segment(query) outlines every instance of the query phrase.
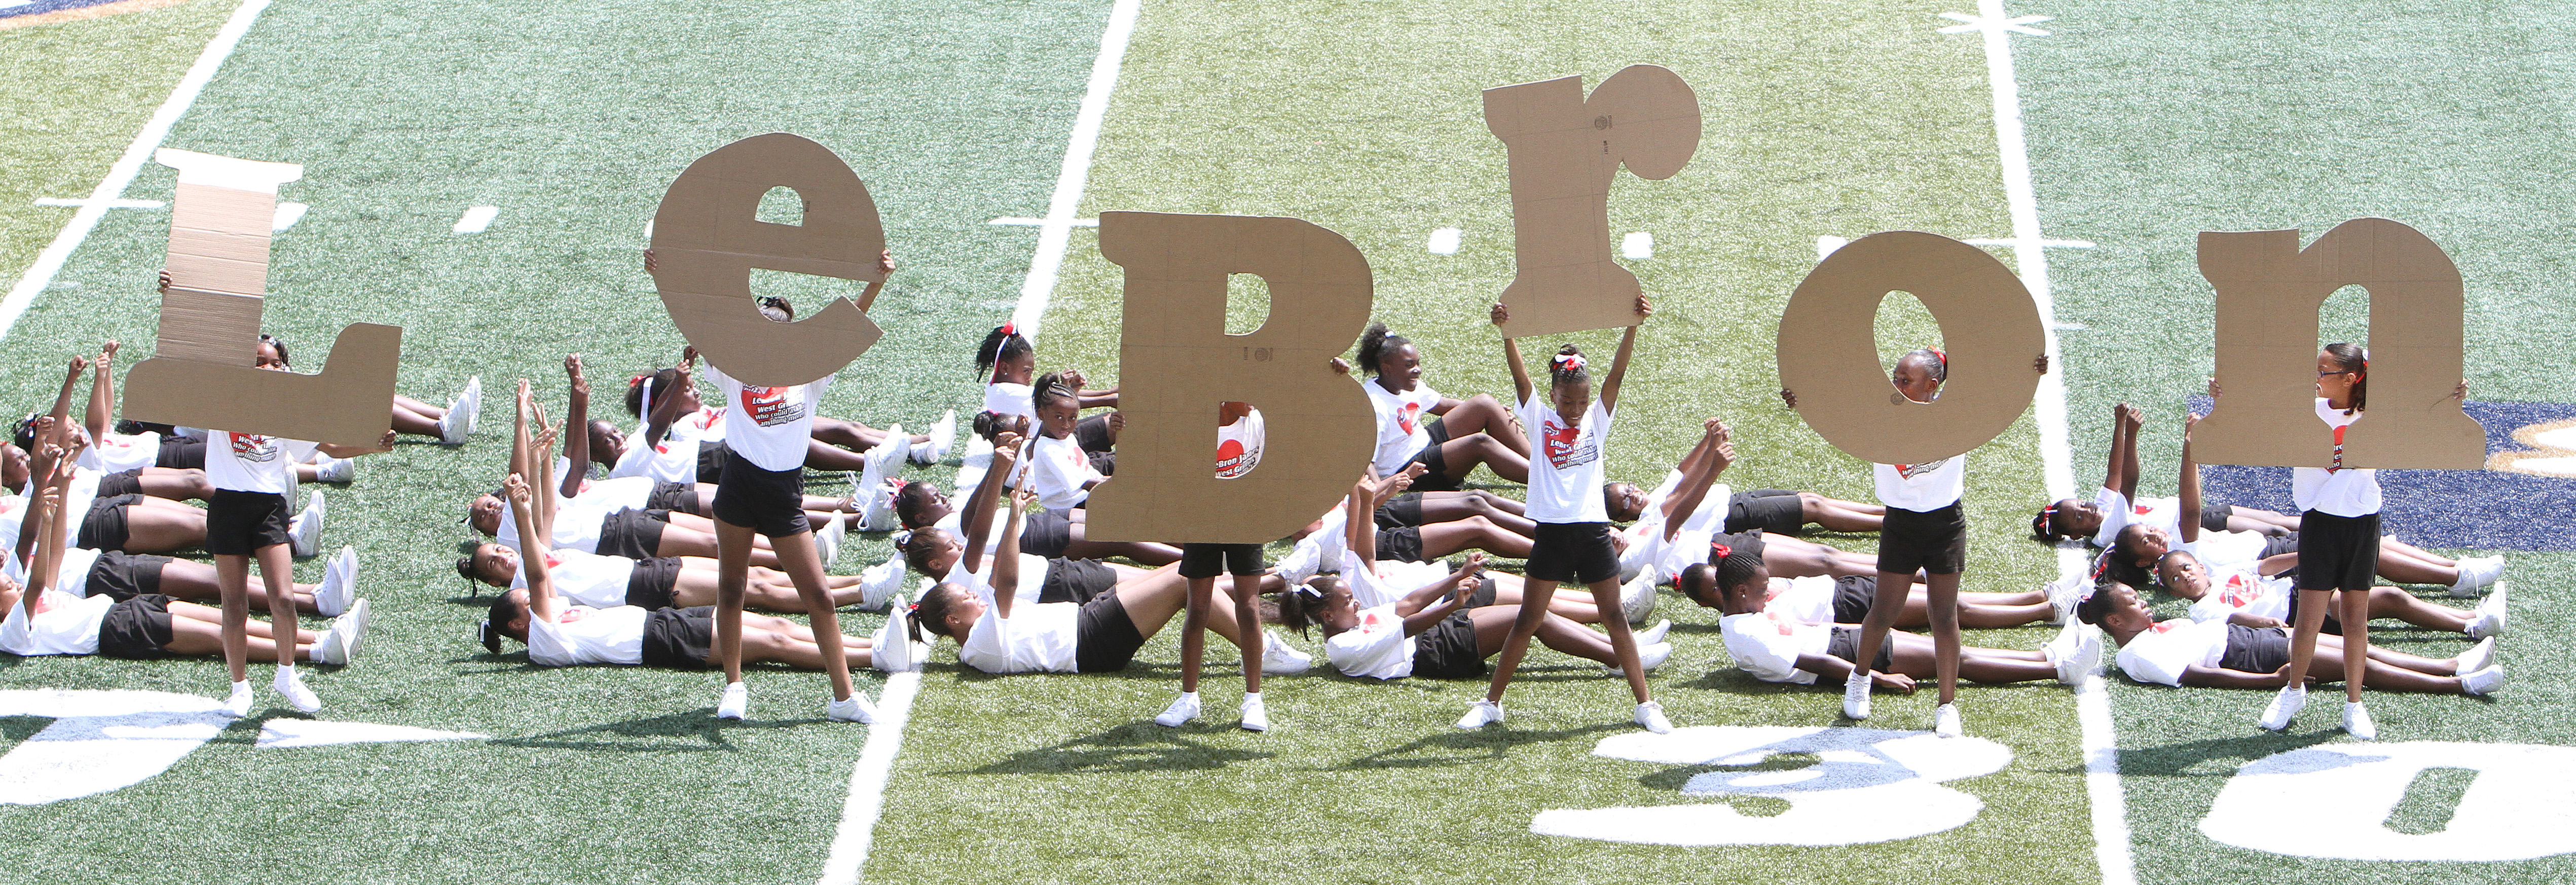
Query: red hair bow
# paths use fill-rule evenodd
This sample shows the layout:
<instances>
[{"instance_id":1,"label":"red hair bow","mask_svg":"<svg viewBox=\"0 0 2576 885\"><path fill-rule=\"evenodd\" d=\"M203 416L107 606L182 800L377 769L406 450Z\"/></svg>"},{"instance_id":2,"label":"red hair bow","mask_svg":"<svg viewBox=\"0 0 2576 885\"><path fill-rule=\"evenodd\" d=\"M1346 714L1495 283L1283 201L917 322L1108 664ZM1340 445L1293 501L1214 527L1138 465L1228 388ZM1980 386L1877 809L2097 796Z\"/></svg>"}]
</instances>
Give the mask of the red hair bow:
<instances>
[{"instance_id":1,"label":"red hair bow","mask_svg":"<svg viewBox=\"0 0 2576 885\"><path fill-rule=\"evenodd\" d=\"M1926 349L1933 353L1943 366L1946 367L1946 354L1941 348L1935 347L1927 347Z\"/></svg>"},{"instance_id":2,"label":"red hair bow","mask_svg":"<svg viewBox=\"0 0 2576 885\"><path fill-rule=\"evenodd\" d=\"M1007 321L1001 328L1002 335L1006 338L1012 335L1016 334L1015 325L1015 321Z\"/></svg>"},{"instance_id":3,"label":"red hair bow","mask_svg":"<svg viewBox=\"0 0 2576 885\"><path fill-rule=\"evenodd\" d=\"M1721 543L1711 543L1711 555L1712 561L1721 561L1731 556L1733 551L1728 545Z\"/></svg>"},{"instance_id":4,"label":"red hair bow","mask_svg":"<svg viewBox=\"0 0 2576 885\"><path fill-rule=\"evenodd\" d=\"M1588 365L1580 354L1559 354L1552 359L1551 363L1558 371L1570 371L1580 369Z\"/></svg>"}]
</instances>

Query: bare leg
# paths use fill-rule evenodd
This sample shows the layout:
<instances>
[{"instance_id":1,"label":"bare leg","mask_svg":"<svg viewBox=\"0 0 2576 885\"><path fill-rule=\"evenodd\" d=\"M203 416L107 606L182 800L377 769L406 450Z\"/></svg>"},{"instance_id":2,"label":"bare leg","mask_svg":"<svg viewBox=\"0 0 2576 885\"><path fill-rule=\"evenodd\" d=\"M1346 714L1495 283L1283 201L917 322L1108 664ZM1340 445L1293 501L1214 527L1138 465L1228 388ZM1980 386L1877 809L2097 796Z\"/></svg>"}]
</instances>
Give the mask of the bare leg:
<instances>
[{"instance_id":1,"label":"bare leg","mask_svg":"<svg viewBox=\"0 0 2576 885\"><path fill-rule=\"evenodd\" d=\"M1186 578L1187 595L1182 637L1182 692L1194 693L1198 690L1205 648L1205 631L1214 593L1215 577Z\"/></svg>"},{"instance_id":2,"label":"bare leg","mask_svg":"<svg viewBox=\"0 0 2576 885\"><path fill-rule=\"evenodd\" d=\"M1602 622L1601 610L1589 599L1564 595L1555 595L1546 608L1550 615L1581 624L1598 624ZM1517 585L1498 580L1495 603L1484 608L1517 607L1523 603L1524 595ZM1488 573L1501 577L1518 577L1502 573Z\"/></svg>"},{"instance_id":3,"label":"bare leg","mask_svg":"<svg viewBox=\"0 0 2576 885\"><path fill-rule=\"evenodd\" d=\"M810 532L801 531L772 538L783 568L789 575L811 623L821 661L836 701L852 698L854 689L837 622L836 605L826 583L825 572ZM733 616L740 617L738 598Z\"/></svg>"},{"instance_id":4,"label":"bare leg","mask_svg":"<svg viewBox=\"0 0 2576 885\"><path fill-rule=\"evenodd\" d=\"M1527 559L1534 544L1529 537L1502 528L1482 517L1472 517L1464 521L1429 524L1420 527L1423 557L1426 561L1438 559L1467 549L1482 549L1507 558Z\"/></svg>"},{"instance_id":5,"label":"bare leg","mask_svg":"<svg viewBox=\"0 0 2576 885\"><path fill-rule=\"evenodd\" d=\"M865 469L865 456L861 453L833 446L818 439L809 439L805 466L812 469L830 471L860 471Z\"/></svg>"},{"instance_id":6,"label":"bare leg","mask_svg":"<svg viewBox=\"0 0 2576 885\"><path fill-rule=\"evenodd\" d=\"M128 524L128 537L122 549L135 553L168 553L197 548L206 540L205 511L178 505L186 511L182 512L144 506L128 506L124 508Z\"/></svg>"},{"instance_id":7,"label":"bare leg","mask_svg":"<svg viewBox=\"0 0 2576 885\"><path fill-rule=\"evenodd\" d=\"M446 409L427 402L399 394L395 394L392 399L393 405L398 409L414 412L434 421L445 417Z\"/></svg>"},{"instance_id":8,"label":"bare leg","mask_svg":"<svg viewBox=\"0 0 2576 885\"><path fill-rule=\"evenodd\" d=\"M747 594L748 573L754 548L751 542L755 533L752 528L719 522L715 538L719 565L716 610L716 627L710 645L709 658L723 671L727 685L741 682L743 608ZM665 530L662 543L665 556L673 541L674 531Z\"/></svg>"},{"instance_id":9,"label":"bare leg","mask_svg":"<svg viewBox=\"0 0 2576 885\"><path fill-rule=\"evenodd\" d=\"M1463 482L1478 464L1486 465L1497 475L1510 482L1526 483L1528 469L1526 456L1516 452L1492 436L1477 434L1455 437L1440 445L1446 469L1444 475L1454 481Z\"/></svg>"},{"instance_id":10,"label":"bare leg","mask_svg":"<svg viewBox=\"0 0 2576 885\"><path fill-rule=\"evenodd\" d=\"M207 600L222 600L219 570L217 566L186 560L174 560L161 566L158 591L176 599ZM293 584L293 593L299 612L319 614L312 595L317 585Z\"/></svg>"},{"instance_id":11,"label":"bare leg","mask_svg":"<svg viewBox=\"0 0 2576 885\"><path fill-rule=\"evenodd\" d=\"M2394 583L2426 585L2447 585L2457 582L2459 575L2456 561L2432 556L2391 541L2383 543L2376 570L2379 576Z\"/></svg>"},{"instance_id":12,"label":"bare leg","mask_svg":"<svg viewBox=\"0 0 2576 885\"><path fill-rule=\"evenodd\" d=\"M1240 649L1247 694L1255 694L1261 690L1261 662L1266 639L1259 626L1258 604L1262 574L1232 575L1232 614L1236 629L1232 638Z\"/></svg>"},{"instance_id":13,"label":"bare leg","mask_svg":"<svg viewBox=\"0 0 2576 885\"><path fill-rule=\"evenodd\" d=\"M1158 567L1178 562L1181 555L1180 549L1171 545L1151 542L1092 542L1087 540L1087 529L1084 523L1077 521L1070 526L1070 539L1063 555L1068 558L1104 559L1114 557L1123 557L1150 567Z\"/></svg>"},{"instance_id":14,"label":"bare leg","mask_svg":"<svg viewBox=\"0 0 2576 885\"><path fill-rule=\"evenodd\" d=\"M2268 525L2293 532L2297 530L2300 519L2298 515L2247 507L2231 506L2229 530L2242 530L2237 528L2237 521L2242 520L2252 524ZM2265 534L2284 534L2266 531Z\"/></svg>"},{"instance_id":15,"label":"bare leg","mask_svg":"<svg viewBox=\"0 0 2576 885\"><path fill-rule=\"evenodd\" d=\"M2383 536L2380 546L2383 556L2392 554L2405 556L2438 566L2456 567L2457 560L2435 554L2392 537Z\"/></svg>"},{"instance_id":16,"label":"bare leg","mask_svg":"<svg viewBox=\"0 0 2576 885\"><path fill-rule=\"evenodd\" d=\"M410 435L440 436L437 418L427 416L420 412L405 408L398 400L391 410L391 428L399 433Z\"/></svg>"},{"instance_id":17,"label":"bare leg","mask_svg":"<svg viewBox=\"0 0 2576 885\"><path fill-rule=\"evenodd\" d=\"M2455 676L2428 673L2412 668L2396 666L2379 661L2375 652L2361 657L2362 665L2356 668L2348 660L2342 643L2320 642L2308 674L2321 682L2352 678L2350 674L2358 671L2367 687L2390 691L2426 693L2460 693L2460 680ZM2348 695L2359 693L2359 687L2347 686Z\"/></svg>"},{"instance_id":18,"label":"bare leg","mask_svg":"<svg viewBox=\"0 0 2576 885\"><path fill-rule=\"evenodd\" d=\"M2289 673L2316 676L2316 656L2324 619L2334 600L2334 591L2300 589L2296 591L2295 616L2290 639ZM2336 677L2340 677L2340 667L2335 667Z\"/></svg>"},{"instance_id":19,"label":"bare leg","mask_svg":"<svg viewBox=\"0 0 2576 885\"><path fill-rule=\"evenodd\" d=\"M254 549L253 554L259 561L266 589L271 631L276 636L299 636L297 607L292 591L292 561L290 547L284 544L272 544Z\"/></svg>"},{"instance_id":20,"label":"bare leg","mask_svg":"<svg viewBox=\"0 0 2576 885\"><path fill-rule=\"evenodd\" d=\"M248 603L247 581L249 556L237 554L218 554L214 558L219 577L222 615L221 644L232 682L237 683L246 682Z\"/></svg>"},{"instance_id":21,"label":"bare leg","mask_svg":"<svg viewBox=\"0 0 2576 885\"><path fill-rule=\"evenodd\" d=\"M665 527L654 553L662 557L682 556L718 559L721 571L722 550L718 532L696 530L673 524ZM747 564L771 568L780 567L780 561L776 552L765 548L766 541L755 535L752 542L740 542L748 551ZM674 519L680 518L685 514L674 514Z\"/></svg>"},{"instance_id":22,"label":"bare leg","mask_svg":"<svg viewBox=\"0 0 2576 885\"><path fill-rule=\"evenodd\" d=\"M220 635L221 609L174 600L167 604L166 609L173 617L174 624L181 619L191 620L206 625ZM247 625L248 635L255 639L274 638L274 627L267 622L252 620ZM294 634L296 644L311 645L320 641L320 635L317 631L298 629Z\"/></svg>"},{"instance_id":23,"label":"bare leg","mask_svg":"<svg viewBox=\"0 0 2576 885\"><path fill-rule=\"evenodd\" d=\"M1615 666L1619 663L1615 650L1606 637L1552 613L1542 619L1535 638L1547 647L1565 654ZM1476 631L1479 654L1490 658L1503 647L1519 614L1519 607L1499 604L1466 611Z\"/></svg>"},{"instance_id":24,"label":"bare leg","mask_svg":"<svg viewBox=\"0 0 2576 885\"><path fill-rule=\"evenodd\" d=\"M1421 501L1422 523L1426 525L1480 518L1513 533L1526 537L1533 536L1535 523L1524 516L1524 508L1520 503L1481 491L1423 493Z\"/></svg>"},{"instance_id":25,"label":"bare leg","mask_svg":"<svg viewBox=\"0 0 2576 885\"><path fill-rule=\"evenodd\" d=\"M1788 536L1765 533L1763 559L1772 574L1781 577L1829 576L1834 577L1877 574L1875 557L1843 551L1829 546ZM1904 585L1911 586L1910 575Z\"/></svg>"},{"instance_id":26,"label":"bare leg","mask_svg":"<svg viewBox=\"0 0 2576 885\"><path fill-rule=\"evenodd\" d=\"M143 495L172 500L208 500L214 491L204 470L175 468L145 467L137 479Z\"/></svg>"},{"instance_id":27,"label":"bare leg","mask_svg":"<svg viewBox=\"0 0 2576 885\"><path fill-rule=\"evenodd\" d=\"M2363 691L2367 684L2366 672L2368 663L2370 595L2367 591L2339 591L2336 595L2339 619L2343 622L2342 646L2347 650L2358 649L2362 654L2345 654L2345 672L2347 701L2357 703L2361 701Z\"/></svg>"},{"instance_id":28,"label":"bare leg","mask_svg":"<svg viewBox=\"0 0 2576 885\"><path fill-rule=\"evenodd\" d=\"M1959 676L1980 684L1996 684L2056 679L2057 673L2039 652L2018 652L1979 648L1963 648L1957 665ZM1894 632L1889 637L1892 644L1892 666L1898 673L1918 678L1937 676L1940 666L1937 643L1929 638L1910 633Z\"/></svg>"},{"instance_id":29,"label":"bare leg","mask_svg":"<svg viewBox=\"0 0 2576 885\"><path fill-rule=\"evenodd\" d=\"M856 637L843 637L829 642L834 648L827 652L821 634L810 640L771 629L754 629L743 635L744 657L752 661L777 663L808 671L838 671L845 674L852 668L862 668L872 665L870 640ZM838 661L831 655L838 653Z\"/></svg>"},{"instance_id":30,"label":"bare leg","mask_svg":"<svg viewBox=\"0 0 2576 885\"><path fill-rule=\"evenodd\" d=\"M1489 702L1499 703L1527 650L1528 645L1547 613L1547 607L1559 585L1557 581L1524 578L1523 603L1499 653L1486 698Z\"/></svg>"},{"instance_id":31,"label":"bare leg","mask_svg":"<svg viewBox=\"0 0 2576 885\"><path fill-rule=\"evenodd\" d=\"M1851 533L1879 532L1883 521L1884 509L1882 505L1866 504L1829 498L1809 492L1800 492L1803 522L1819 524L1828 531Z\"/></svg>"},{"instance_id":32,"label":"bare leg","mask_svg":"<svg viewBox=\"0 0 2576 885\"><path fill-rule=\"evenodd\" d=\"M2393 618L2413 625L2451 632L2464 632L2475 616L2470 611L2433 604L2399 588L2383 585L2372 588L2368 595L2369 610L2372 618Z\"/></svg>"},{"instance_id":33,"label":"bare leg","mask_svg":"<svg viewBox=\"0 0 2576 885\"><path fill-rule=\"evenodd\" d=\"M1489 394L1477 394L1441 416L1442 425L1452 440L1479 433L1492 437L1526 462L1529 454L1526 433L1511 418L1510 411Z\"/></svg>"},{"instance_id":34,"label":"bare leg","mask_svg":"<svg viewBox=\"0 0 2576 885\"><path fill-rule=\"evenodd\" d=\"M173 654L188 656L205 656L227 652L228 637L220 627L190 618L173 617L172 622L172 640L162 647ZM243 644L245 661L275 662L279 659L278 644L266 636L245 637ZM313 650L310 643L290 643L289 658L310 661Z\"/></svg>"},{"instance_id":35,"label":"bare leg","mask_svg":"<svg viewBox=\"0 0 2576 885\"><path fill-rule=\"evenodd\" d=\"M1638 703L1642 704L1651 700L1633 631L1625 617L1606 618L1601 625L1605 628L1621 669ZM1619 608L1621 603L1621 587L1616 575L1589 584L1597 608L1606 610ZM1542 612L1541 623L1546 621L1546 613Z\"/></svg>"},{"instance_id":36,"label":"bare leg","mask_svg":"<svg viewBox=\"0 0 2576 885\"><path fill-rule=\"evenodd\" d=\"M1911 576L1892 573L1879 573L1871 606L1864 617L1854 650L1853 669L1847 679L1867 680L1882 645L1904 609L1912 582ZM1764 556L1766 564L1772 560L1767 547Z\"/></svg>"},{"instance_id":37,"label":"bare leg","mask_svg":"<svg viewBox=\"0 0 2576 885\"><path fill-rule=\"evenodd\" d=\"M1925 597L1934 645L1936 671L1939 684L1939 704L1954 704L1961 661L1960 613L1957 598L1960 575L1956 573L1928 575L1925 584Z\"/></svg>"}]
</instances>

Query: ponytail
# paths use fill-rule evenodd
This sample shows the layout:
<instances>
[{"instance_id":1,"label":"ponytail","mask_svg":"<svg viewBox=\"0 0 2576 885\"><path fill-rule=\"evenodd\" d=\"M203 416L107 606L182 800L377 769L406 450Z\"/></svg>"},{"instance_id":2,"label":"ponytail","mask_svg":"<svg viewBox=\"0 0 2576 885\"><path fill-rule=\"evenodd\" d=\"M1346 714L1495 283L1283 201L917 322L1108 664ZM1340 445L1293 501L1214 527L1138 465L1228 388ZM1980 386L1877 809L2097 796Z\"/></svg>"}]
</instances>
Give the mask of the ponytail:
<instances>
[{"instance_id":1,"label":"ponytail","mask_svg":"<svg viewBox=\"0 0 2576 885\"><path fill-rule=\"evenodd\" d=\"M1338 588L1338 578L1327 575L1312 578L1305 582L1292 585L1278 595L1278 622L1283 626L1295 631L1302 637L1307 637L1310 627L1322 623L1321 615L1327 604L1328 595Z\"/></svg>"},{"instance_id":2,"label":"ponytail","mask_svg":"<svg viewBox=\"0 0 2576 885\"><path fill-rule=\"evenodd\" d=\"M2339 342L2325 346L2322 351L2340 371L2353 374L2357 377L2350 390L2348 407L2343 414L2350 415L2366 410L2367 378L2367 351L2357 345Z\"/></svg>"},{"instance_id":3,"label":"ponytail","mask_svg":"<svg viewBox=\"0 0 2576 885\"><path fill-rule=\"evenodd\" d=\"M1362 371L1370 375L1381 375L1380 363L1386 354L1397 348L1411 344L1410 340L1402 336L1391 334L1383 322L1370 323L1358 342L1356 355Z\"/></svg>"},{"instance_id":4,"label":"ponytail","mask_svg":"<svg viewBox=\"0 0 2576 885\"><path fill-rule=\"evenodd\" d=\"M976 378L981 381L999 363L1006 360L1013 360L1033 352L1033 346L1028 338L1016 332L1015 323L1006 322L990 331L978 349L976 356L977 373Z\"/></svg>"},{"instance_id":5,"label":"ponytail","mask_svg":"<svg viewBox=\"0 0 2576 885\"><path fill-rule=\"evenodd\" d=\"M1572 344L1566 344L1560 348L1550 360L1550 386L1563 386L1589 383L1588 364L1578 347Z\"/></svg>"},{"instance_id":6,"label":"ponytail","mask_svg":"<svg viewBox=\"0 0 2576 885\"><path fill-rule=\"evenodd\" d=\"M911 640L926 645L931 643L930 636L952 636L946 620L965 594L964 588L952 583L943 583L928 589L917 603L913 604L907 622Z\"/></svg>"},{"instance_id":7,"label":"ponytail","mask_svg":"<svg viewBox=\"0 0 2576 885\"><path fill-rule=\"evenodd\" d=\"M898 551L910 569L934 580L945 576L933 573L931 560L949 534L945 530L934 527L927 527L914 530L897 542Z\"/></svg>"},{"instance_id":8,"label":"ponytail","mask_svg":"<svg viewBox=\"0 0 2576 885\"><path fill-rule=\"evenodd\" d=\"M1051 372L1040 376L1034 380L1032 387L1031 404L1033 409L1041 407L1056 399L1072 400L1075 407L1079 409L1079 394L1065 382L1060 374Z\"/></svg>"}]
</instances>

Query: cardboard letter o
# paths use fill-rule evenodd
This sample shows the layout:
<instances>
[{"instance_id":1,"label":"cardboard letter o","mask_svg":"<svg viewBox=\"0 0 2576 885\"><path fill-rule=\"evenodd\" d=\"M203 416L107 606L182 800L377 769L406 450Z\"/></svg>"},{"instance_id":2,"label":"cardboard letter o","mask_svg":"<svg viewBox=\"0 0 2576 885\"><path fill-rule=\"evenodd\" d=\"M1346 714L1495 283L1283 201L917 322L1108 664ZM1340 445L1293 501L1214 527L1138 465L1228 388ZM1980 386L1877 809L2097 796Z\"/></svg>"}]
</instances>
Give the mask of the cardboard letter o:
<instances>
[{"instance_id":1,"label":"cardboard letter o","mask_svg":"<svg viewBox=\"0 0 2576 885\"><path fill-rule=\"evenodd\" d=\"M1101 253L1125 271L1119 382L1125 428L1120 432L1118 473L1090 493L1087 530L1091 540L1185 543L1264 543L1290 535L1341 500L1366 468L1374 447L1374 414L1363 390L1328 367L1361 333L1372 308L1372 272L1357 247L1335 232L1298 219L1104 211L1099 228ZM1218 408L1223 401L1249 402L1265 416L1267 441L1259 466L1238 478L1221 480L1214 477ZM1267 282L1271 299L1268 320L1244 336L1225 333L1227 276L1252 273Z\"/></svg>"},{"instance_id":2,"label":"cardboard letter o","mask_svg":"<svg viewBox=\"0 0 2576 885\"><path fill-rule=\"evenodd\" d=\"M659 265L654 277L662 299L682 336L712 364L746 385L793 386L832 374L865 352L883 332L847 298L836 298L809 317L783 324L761 315L749 290L749 270L759 268L870 282L883 280L877 261L885 243L878 212L864 184L837 155L814 141L788 133L771 133L738 140L698 158L671 184L654 215L652 244ZM759 200L774 187L794 188L805 203L802 224L786 225L757 221Z\"/></svg>"},{"instance_id":3,"label":"cardboard letter o","mask_svg":"<svg viewBox=\"0 0 2576 885\"><path fill-rule=\"evenodd\" d=\"M1922 232L1881 232L1848 243L1820 262L1795 291L1785 311L1778 336L1777 357L1783 387L1796 393L1798 414L1832 445L1867 462L1901 464L1923 463L1963 454L1993 439L2013 423L2031 402L2039 377L2031 363L2044 352L2044 332L2035 302L2016 275L1985 251L1950 238ZM1934 403L1916 404L1897 394L1879 359L1874 340L1875 313L1882 299L1897 290L1919 297L1938 322L1947 348L1948 377Z\"/></svg>"}]
</instances>

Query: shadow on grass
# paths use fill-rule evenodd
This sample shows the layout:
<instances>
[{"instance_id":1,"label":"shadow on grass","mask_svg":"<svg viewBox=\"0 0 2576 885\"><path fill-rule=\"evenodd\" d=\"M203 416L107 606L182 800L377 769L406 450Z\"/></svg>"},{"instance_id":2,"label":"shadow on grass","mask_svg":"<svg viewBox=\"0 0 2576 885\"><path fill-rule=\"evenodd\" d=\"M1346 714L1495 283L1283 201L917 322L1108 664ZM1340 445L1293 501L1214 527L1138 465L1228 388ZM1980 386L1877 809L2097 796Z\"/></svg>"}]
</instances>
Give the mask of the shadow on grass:
<instances>
[{"instance_id":1,"label":"shadow on grass","mask_svg":"<svg viewBox=\"0 0 2576 885\"><path fill-rule=\"evenodd\" d=\"M708 707L658 716L614 722L523 737L491 740L496 745L550 749L566 749L601 752L649 753L672 752L722 752L734 750L727 733L739 730L788 728L823 721L819 719L777 720L749 720L727 723L713 718Z\"/></svg>"},{"instance_id":2,"label":"shadow on grass","mask_svg":"<svg viewBox=\"0 0 2576 885\"><path fill-rule=\"evenodd\" d=\"M1527 744L1559 742L1592 734L1633 730L1634 726L1624 723L1606 723L1577 728L1547 731L1516 729L1506 726L1463 731L1453 729L1358 757L1340 766L1322 769L1343 771L1424 768L1466 765L1506 758L1512 748Z\"/></svg>"},{"instance_id":3,"label":"shadow on grass","mask_svg":"<svg viewBox=\"0 0 2576 885\"><path fill-rule=\"evenodd\" d=\"M2207 765L2213 761L2259 759L2280 753L2334 741L2342 735L2340 728L2327 728L2306 733L2277 733L2266 731L2232 737L2214 738L2148 747L2123 747L2118 754L2120 773L2131 776L2206 777L2227 778L2235 775L2238 764Z\"/></svg>"},{"instance_id":4,"label":"shadow on grass","mask_svg":"<svg viewBox=\"0 0 2576 885\"><path fill-rule=\"evenodd\" d=\"M1145 720L1119 726L1100 734L1014 754L1002 760L966 772L976 774L1017 774L1106 772L1189 771L1219 770L1231 764L1275 757L1275 753L1214 747L1192 740L1188 736L1232 727L1201 723L1179 729L1164 728Z\"/></svg>"}]
</instances>

